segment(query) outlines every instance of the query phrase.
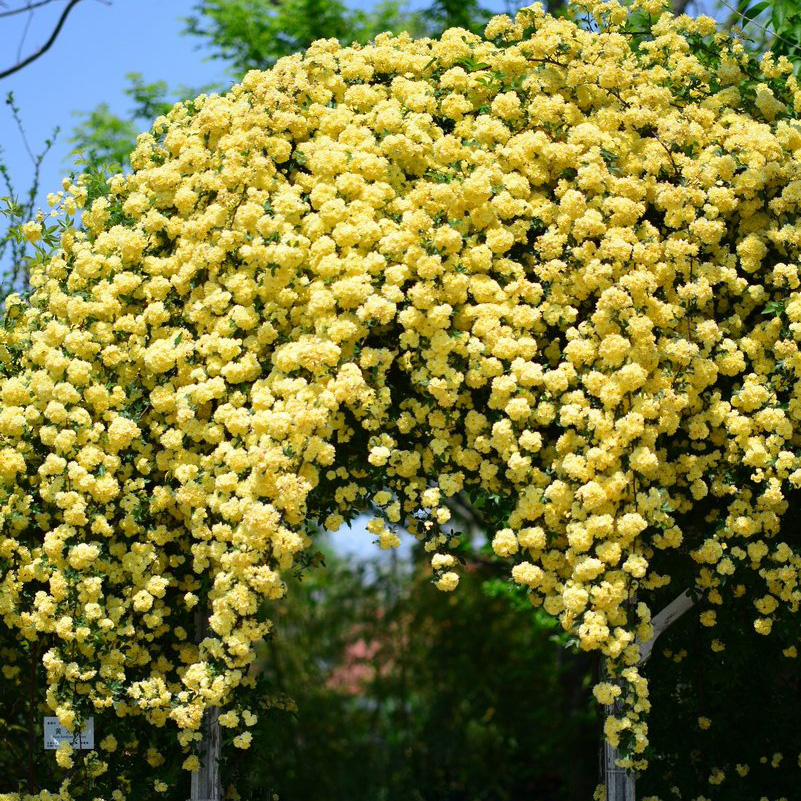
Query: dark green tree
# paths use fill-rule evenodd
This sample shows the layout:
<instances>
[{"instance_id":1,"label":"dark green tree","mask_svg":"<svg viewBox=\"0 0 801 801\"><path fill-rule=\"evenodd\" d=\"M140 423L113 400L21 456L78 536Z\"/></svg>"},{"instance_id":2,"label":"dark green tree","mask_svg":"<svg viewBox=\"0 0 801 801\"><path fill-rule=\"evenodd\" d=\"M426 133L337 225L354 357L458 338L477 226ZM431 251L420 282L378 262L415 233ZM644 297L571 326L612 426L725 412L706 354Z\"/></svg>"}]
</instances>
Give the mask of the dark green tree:
<instances>
[{"instance_id":1,"label":"dark green tree","mask_svg":"<svg viewBox=\"0 0 801 801\"><path fill-rule=\"evenodd\" d=\"M420 15L403 11L398 0L383 0L368 11L349 8L339 0L281 0L273 3L268 0L202 0L194 5L194 13L186 19L185 33L200 37L203 41L199 46L210 50L210 57L227 63L232 74L239 78L250 69L265 69L273 65L278 58L301 51L317 39L336 38L343 44L366 43L377 33L387 30L395 32L406 30L415 36L424 32Z\"/></svg>"},{"instance_id":2,"label":"dark green tree","mask_svg":"<svg viewBox=\"0 0 801 801\"><path fill-rule=\"evenodd\" d=\"M445 595L432 586L430 572L421 553L409 564L393 558L353 564L333 555L326 556L326 566L291 584L288 598L269 613L281 621L262 654L262 674L268 693L258 739L271 749L264 759L248 762L237 785L274 791L285 801L302 801L314 797L337 801L587 801L596 783L596 720L590 693L593 658L553 644L564 639L558 625L545 612L532 610L526 595L500 577L506 566L478 553L469 554L459 592Z\"/></svg>"}]
</instances>

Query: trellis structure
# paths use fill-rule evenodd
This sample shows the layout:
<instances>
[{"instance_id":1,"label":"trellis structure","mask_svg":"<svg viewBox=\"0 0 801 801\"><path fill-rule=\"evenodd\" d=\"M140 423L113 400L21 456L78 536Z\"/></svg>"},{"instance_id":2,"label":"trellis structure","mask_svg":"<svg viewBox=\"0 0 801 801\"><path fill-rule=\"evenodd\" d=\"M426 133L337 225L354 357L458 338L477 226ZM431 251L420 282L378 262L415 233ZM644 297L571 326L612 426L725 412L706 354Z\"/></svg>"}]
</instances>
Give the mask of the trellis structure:
<instances>
[{"instance_id":1,"label":"trellis structure","mask_svg":"<svg viewBox=\"0 0 801 801\"><path fill-rule=\"evenodd\" d=\"M230 93L179 104L139 139L130 175L71 185L65 209L86 205L81 231L67 224L58 251L32 275L33 296L9 299L2 338L0 489L6 536L0 542L0 613L9 639L47 634L54 644L44 657L49 704L68 727L112 709L124 726L170 743L173 724L189 770L198 770L203 717L214 709L240 749L250 747L254 722L253 646L271 630L259 607L284 595L282 572L302 562L312 539L306 521L318 520L331 531L366 508L376 512L368 527L384 547L395 545L400 524L427 543L438 588L456 589L458 540L447 531L448 499L462 491L492 526L494 552L509 563L512 576L587 649L602 653L611 679L594 688L600 703L617 706L604 725L609 746L627 752L625 767L642 769L647 738L647 683L639 673L640 643L652 642L659 621L650 615L674 596L673 580L699 593L710 628L727 597L753 596L755 637L784 628L798 613L801 550L782 523L789 493L801 483L799 448L801 303L797 220L801 93L788 63L752 59L708 17L674 19L654 0L641 0L628 10L615 2L576 4L584 23L552 18L537 5L490 21L484 38L453 28L436 41L384 34L363 48L323 40L265 73L250 72ZM129 786L140 764L113 756L95 754L71 792L96 794L105 781ZM208 635L197 645L189 636L197 609L208 609ZM56 757L66 772L76 759L65 746ZM24 232L35 241L43 232L35 221Z\"/></svg>"}]
</instances>

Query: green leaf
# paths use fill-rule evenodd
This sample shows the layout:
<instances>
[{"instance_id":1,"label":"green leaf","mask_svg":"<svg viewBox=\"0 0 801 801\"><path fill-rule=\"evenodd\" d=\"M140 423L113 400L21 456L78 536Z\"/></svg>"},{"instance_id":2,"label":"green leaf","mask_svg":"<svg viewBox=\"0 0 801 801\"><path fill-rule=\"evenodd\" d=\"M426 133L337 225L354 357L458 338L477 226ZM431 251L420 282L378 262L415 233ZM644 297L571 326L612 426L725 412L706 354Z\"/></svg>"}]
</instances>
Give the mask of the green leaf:
<instances>
[{"instance_id":1,"label":"green leaf","mask_svg":"<svg viewBox=\"0 0 801 801\"><path fill-rule=\"evenodd\" d=\"M477 61L472 55L459 60L456 64L463 67L466 72L473 72L488 69L491 65L484 62Z\"/></svg>"},{"instance_id":2,"label":"green leaf","mask_svg":"<svg viewBox=\"0 0 801 801\"><path fill-rule=\"evenodd\" d=\"M787 15L787 4L782 0L777 1L779 2L767 3L764 5L772 5L772 9L771 22L775 32L781 34L781 30L784 26Z\"/></svg>"},{"instance_id":3,"label":"green leaf","mask_svg":"<svg viewBox=\"0 0 801 801\"><path fill-rule=\"evenodd\" d=\"M785 305L783 301L770 301L765 306L762 312L762 316L780 316L784 313Z\"/></svg>"},{"instance_id":4,"label":"green leaf","mask_svg":"<svg viewBox=\"0 0 801 801\"><path fill-rule=\"evenodd\" d=\"M762 0L762 2L757 3L750 7L744 10L740 10L742 17L745 21L749 22L761 14L771 6L770 0Z\"/></svg>"}]
</instances>

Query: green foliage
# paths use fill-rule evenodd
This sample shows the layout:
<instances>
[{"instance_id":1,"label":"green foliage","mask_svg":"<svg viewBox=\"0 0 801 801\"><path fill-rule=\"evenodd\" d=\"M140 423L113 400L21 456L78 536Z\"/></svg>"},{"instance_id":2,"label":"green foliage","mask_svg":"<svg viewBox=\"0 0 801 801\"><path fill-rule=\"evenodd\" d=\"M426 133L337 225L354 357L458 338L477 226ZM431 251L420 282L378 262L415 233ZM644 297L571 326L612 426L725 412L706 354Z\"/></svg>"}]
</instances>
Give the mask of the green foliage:
<instances>
[{"instance_id":1,"label":"green foliage","mask_svg":"<svg viewBox=\"0 0 801 801\"><path fill-rule=\"evenodd\" d=\"M590 700L592 657L553 647L554 620L536 613L515 589L508 593L509 581L494 578L506 569L487 560L469 560L458 593L444 595L432 586L422 553L411 573L395 561L352 564L328 554L325 569L309 571L302 582L292 581L288 597L268 613L276 621L276 631L261 653L262 679L269 688L253 745L246 754L228 749L240 762L239 792L262 798L267 790L278 792L282 801L324 798L328 801L546 801L587 801L595 784L595 713ZM290 697L297 705L297 712L284 710Z\"/></svg>"},{"instance_id":2,"label":"green foliage","mask_svg":"<svg viewBox=\"0 0 801 801\"><path fill-rule=\"evenodd\" d=\"M119 171L128 167L130 154L135 147L137 133L149 128L155 118L168 112L178 100L196 96L201 93L224 88L216 85L197 87L181 86L171 92L166 81L162 80L146 83L139 72L131 72L126 75L129 84L124 91L131 102L127 116L121 116L114 113L107 103L101 103L90 112L75 112L83 120L74 129L69 140L74 146L70 157L84 169Z\"/></svg>"},{"instance_id":3,"label":"green foliage","mask_svg":"<svg viewBox=\"0 0 801 801\"><path fill-rule=\"evenodd\" d=\"M195 14L185 19L186 25L184 32L203 38L211 49L210 58L229 61L232 73L240 78L250 69L267 69L280 57L296 53L320 38L336 38L343 44L366 43L378 32L407 30L414 36L423 32L419 15L406 12L398 0L382 0L369 11L349 8L339 0L285 0L275 3L258 0L202 0L194 6Z\"/></svg>"},{"instance_id":4,"label":"green foliage","mask_svg":"<svg viewBox=\"0 0 801 801\"><path fill-rule=\"evenodd\" d=\"M161 80L149 83L144 82L141 73L135 72L129 72L126 77L130 80L130 85L125 91L134 103L132 115L146 122L150 122L158 116L165 114L169 111L174 103L167 100L169 93L167 81ZM184 88L180 93L181 95L196 94L197 90Z\"/></svg>"},{"instance_id":5,"label":"green foliage","mask_svg":"<svg viewBox=\"0 0 801 801\"><path fill-rule=\"evenodd\" d=\"M747 0L740 0L736 12L738 19L732 21L742 25L751 38L754 49L760 52L770 49L776 56L784 55L793 63L795 75L801 73L801 5L795 0L761 0L754 2Z\"/></svg>"},{"instance_id":6,"label":"green foliage","mask_svg":"<svg viewBox=\"0 0 801 801\"><path fill-rule=\"evenodd\" d=\"M75 147L71 155L81 154L87 162L97 164L101 163L121 165L125 163L134 146L137 129L134 119L120 117L112 112L107 103L103 102L89 112L79 112L84 120L74 128L70 141Z\"/></svg>"},{"instance_id":7,"label":"green foliage","mask_svg":"<svg viewBox=\"0 0 801 801\"><path fill-rule=\"evenodd\" d=\"M461 27L476 33L482 33L487 21L495 13L480 5L479 0L433 0L435 1L421 12L429 30L429 35L437 35L450 27Z\"/></svg>"}]
</instances>

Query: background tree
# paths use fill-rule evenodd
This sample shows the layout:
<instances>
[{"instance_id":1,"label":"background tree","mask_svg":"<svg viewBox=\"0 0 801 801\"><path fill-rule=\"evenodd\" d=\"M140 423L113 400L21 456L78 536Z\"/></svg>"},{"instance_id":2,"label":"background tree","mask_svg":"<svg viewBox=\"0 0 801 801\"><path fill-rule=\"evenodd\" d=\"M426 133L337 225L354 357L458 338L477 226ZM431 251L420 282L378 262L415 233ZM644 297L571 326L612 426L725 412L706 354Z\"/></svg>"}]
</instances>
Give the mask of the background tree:
<instances>
[{"instance_id":1,"label":"background tree","mask_svg":"<svg viewBox=\"0 0 801 801\"><path fill-rule=\"evenodd\" d=\"M760 0L754 3L749 0L741 0L736 7L729 4L728 0L721 0L723 5L730 13L728 21L729 26L742 26L751 47L758 52L772 51L776 56L786 56L794 64L794 74L798 74L801 69L801 5L794 0Z\"/></svg>"},{"instance_id":2,"label":"background tree","mask_svg":"<svg viewBox=\"0 0 801 801\"><path fill-rule=\"evenodd\" d=\"M366 43L377 33L388 30L396 33L406 29L413 36L422 34L422 21L419 14L406 12L398 0L381 0L368 11L350 8L338 0L202 0L195 5L195 13L186 19L185 33L200 37L203 41L199 46L210 50L210 57L224 61L233 75L238 78L251 69L267 69L279 58L303 50L316 39L335 38L345 45L353 42Z\"/></svg>"},{"instance_id":3,"label":"background tree","mask_svg":"<svg viewBox=\"0 0 801 801\"><path fill-rule=\"evenodd\" d=\"M271 746L268 759L250 761L236 787L256 787L277 792L282 799L301 801L315 795L334 801L432 799L456 801L586 801L595 785L596 719L591 700L592 657L553 646L566 638L544 612L531 610L527 597L501 578L504 566L484 555L469 559L460 593L447 597L433 587L421 548L409 565L393 560L370 560L354 566L332 553L326 553L325 564L291 583L287 604L275 608L277 632L264 647L261 663L272 708L257 736Z\"/></svg>"}]
</instances>

